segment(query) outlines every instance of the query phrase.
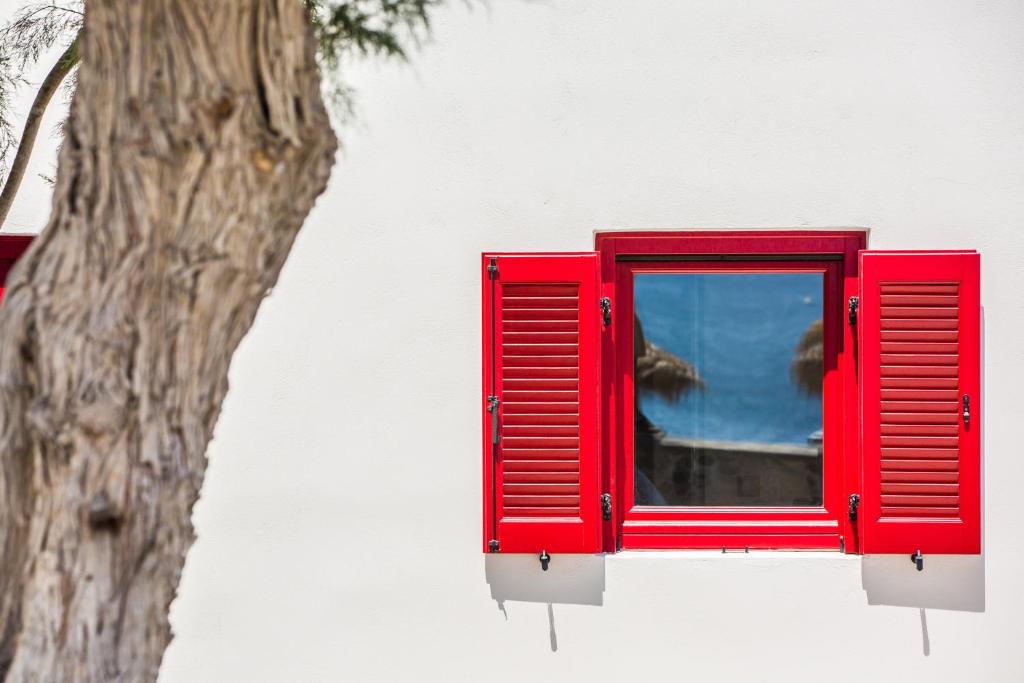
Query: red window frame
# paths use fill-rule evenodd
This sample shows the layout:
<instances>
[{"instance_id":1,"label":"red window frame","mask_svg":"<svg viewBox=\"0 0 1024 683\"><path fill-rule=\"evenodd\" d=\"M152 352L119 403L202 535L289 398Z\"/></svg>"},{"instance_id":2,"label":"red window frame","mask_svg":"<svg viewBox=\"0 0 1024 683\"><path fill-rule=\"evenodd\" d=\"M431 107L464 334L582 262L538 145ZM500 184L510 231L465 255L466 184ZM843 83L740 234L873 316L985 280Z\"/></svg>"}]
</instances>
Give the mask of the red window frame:
<instances>
[{"instance_id":1,"label":"red window frame","mask_svg":"<svg viewBox=\"0 0 1024 683\"><path fill-rule=\"evenodd\" d=\"M858 293L858 251L866 247L865 231L830 231L654 232L599 232L595 240L601 263L603 294L611 299L615 313L613 324L606 329L602 349L602 414L603 490L615 492L614 524L606 525L603 543L606 552L622 549L768 549L839 550L860 552L855 524L849 523L847 503L849 494L860 490L859 430L855 335L847 320L847 302ZM826 367L823 422L826 454L823 463L824 499L821 508L709 507L633 507L632 276L638 272L713 272L821 272L825 274L826 358L834 358L836 365Z\"/></svg>"}]
</instances>

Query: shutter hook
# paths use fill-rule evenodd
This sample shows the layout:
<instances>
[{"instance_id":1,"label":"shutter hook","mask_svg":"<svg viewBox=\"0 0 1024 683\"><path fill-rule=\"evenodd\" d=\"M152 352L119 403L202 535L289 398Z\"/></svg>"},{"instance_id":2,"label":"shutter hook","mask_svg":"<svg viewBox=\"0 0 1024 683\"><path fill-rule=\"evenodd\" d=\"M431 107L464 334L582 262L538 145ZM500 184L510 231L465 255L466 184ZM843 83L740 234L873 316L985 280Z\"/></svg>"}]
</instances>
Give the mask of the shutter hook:
<instances>
[{"instance_id":1,"label":"shutter hook","mask_svg":"<svg viewBox=\"0 0 1024 683\"><path fill-rule=\"evenodd\" d=\"M918 571L923 571L923 556L919 548L914 554L910 555L910 558L913 563L915 563Z\"/></svg>"},{"instance_id":2,"label":"shutter hook","mask_svg":"<svg viewBox=\"0 0 1024 683\"><path fill-rule=\"evenodd\" d=\"M543 571L547 571L551 558L547 552L543 549L539 557L541 565Z\"/></svg>"}]
</instances>

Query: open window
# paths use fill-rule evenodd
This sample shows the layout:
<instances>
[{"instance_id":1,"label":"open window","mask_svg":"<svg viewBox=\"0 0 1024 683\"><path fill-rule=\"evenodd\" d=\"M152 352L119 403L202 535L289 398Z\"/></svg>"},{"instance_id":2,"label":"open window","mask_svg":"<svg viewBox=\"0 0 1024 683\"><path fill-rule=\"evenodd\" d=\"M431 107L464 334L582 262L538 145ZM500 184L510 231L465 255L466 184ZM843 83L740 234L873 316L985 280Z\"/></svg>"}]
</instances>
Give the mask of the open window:
<instances>
[{"instance_id":1,"label":"open window","mask_svg":"<svg viewBox=\"0 0 1024 683\"><path fill-rule=\"evenodd\" d=\"M978 552L980 547L980 455L977 448L979 341L976 253L868 252L863 231L773 232L626 232L598 233L595 252L579 254L488 254L484 256L484 433L485 549L489 552L613 552L619 549L827 549L853 552Z\"/></svg>"}]
</instances>

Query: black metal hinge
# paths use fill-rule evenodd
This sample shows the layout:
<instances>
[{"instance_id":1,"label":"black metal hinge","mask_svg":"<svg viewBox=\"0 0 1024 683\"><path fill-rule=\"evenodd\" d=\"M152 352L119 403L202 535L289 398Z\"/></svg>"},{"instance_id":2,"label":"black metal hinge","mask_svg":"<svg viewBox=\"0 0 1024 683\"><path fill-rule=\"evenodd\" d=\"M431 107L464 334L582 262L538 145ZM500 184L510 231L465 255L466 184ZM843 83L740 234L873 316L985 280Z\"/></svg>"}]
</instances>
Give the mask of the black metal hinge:
<instances>
[{"instance_id":1,"label":"black metal hinge","mask_svg":"<svg viewBox=\"0 0 1024 683\"><path fill-rule=\"evenodd\" d=\"M602 516L605 521L610 521L612 518L612 497L610 493L603 493L600 498L601 509L602 511Z\"/></svg>"},{"instance_id":2,"label":"black metal hinge","mask_svg":"<svg viewBox=\"0 0 1024 683\"><path fill-rule=\"evenodd\" d=\"M852 326L856 325L859 306L859 297L853 296L848 299L848 314L849 324Z\"/></svg>"},{"instance_id":3,"label":"black metal hinge","mask_svg":"<svg viewBox=\"0 0 1024 683\"><path fill-rule=\"evenodd\" d=\"M611 323L611 301L609 297L601 297L599 301L604 326L609 326Z\"/></svg>"},{"instance_id":4,"label":"black metal hinge","mask_svg":"<svg viewBox=\"0 0 1024 683\"><path fill-rule=\"evenodd\" d=\"M487 267L488 277L492 280L496 279L498 272L498 268L496 259L492 258L489 263Z\"/></svg>"}]
</instances>

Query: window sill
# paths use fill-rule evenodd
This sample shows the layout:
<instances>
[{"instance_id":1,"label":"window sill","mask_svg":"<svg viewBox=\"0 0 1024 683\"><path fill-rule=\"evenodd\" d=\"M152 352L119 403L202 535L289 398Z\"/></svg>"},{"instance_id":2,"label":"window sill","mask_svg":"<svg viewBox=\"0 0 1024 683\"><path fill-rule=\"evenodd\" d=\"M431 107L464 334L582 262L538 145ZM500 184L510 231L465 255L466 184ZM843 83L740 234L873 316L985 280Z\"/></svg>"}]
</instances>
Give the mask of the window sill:
<instances>
[{"instance_id":1,"label":"window sill","mask_svg":"<svg viewBox=\"0 0 1024 683\"><path fill-rule=\"evenodd\" d=\"M675 561L683 560L704 562L711 561L737 561L741 559L749 561L802 560L827 560L848 563L860 562L863 556L838 552L838 550L761 550L752 548L749 552L731 550L724 553L720 550L623 550L606 556L609 560L629 562L642 560Z\"/></svg>"}]
</instances>

